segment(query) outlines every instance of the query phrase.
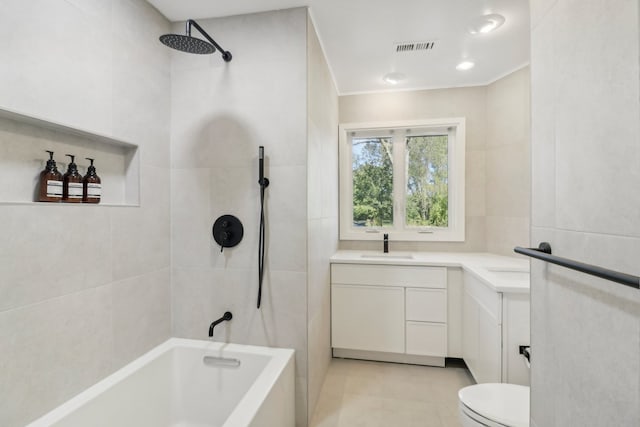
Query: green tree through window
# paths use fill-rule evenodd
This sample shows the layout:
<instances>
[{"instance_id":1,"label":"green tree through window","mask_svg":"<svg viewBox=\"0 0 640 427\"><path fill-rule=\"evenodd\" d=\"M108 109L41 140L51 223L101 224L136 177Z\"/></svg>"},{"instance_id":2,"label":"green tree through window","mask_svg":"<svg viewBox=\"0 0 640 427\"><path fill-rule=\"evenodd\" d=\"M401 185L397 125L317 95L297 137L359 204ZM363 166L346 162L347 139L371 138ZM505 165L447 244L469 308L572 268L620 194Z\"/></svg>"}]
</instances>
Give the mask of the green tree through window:
<instances>
[{"instance_id":1,"label":"green tree through window","mask_svg":"<svg viewBox=\"0 0 640 427\"><path fill-rule=\"evenodd\" d=\"M408 226L425 226L448 227L448 135L429 135L406 137L407 172L406 203L406 222Z\"/></svg>"},{"instance_id":2,"label":"green tree through window","mask_svg":"<svg viewBox=\"0 0 640 427\"><path fill-rule=\"evenodd\" d=\"M465 242L465 117L373 123L348 123L340 125L339 161L340 187L340 240L380 240L383 233L388 233L390 239L401 241Z\"/></svg>"},{"instance_id":3,"label":"green tree through window","mask_svg":"<svg viewBox=\"0 0 640 427\"><path fill-rule=\"evenodd\" d=\"M393 176L392 143L391 138L353 138L352 145L353 203L353 222L355 226L384 226L393 224Z\"/></svg>"}]
</instances>

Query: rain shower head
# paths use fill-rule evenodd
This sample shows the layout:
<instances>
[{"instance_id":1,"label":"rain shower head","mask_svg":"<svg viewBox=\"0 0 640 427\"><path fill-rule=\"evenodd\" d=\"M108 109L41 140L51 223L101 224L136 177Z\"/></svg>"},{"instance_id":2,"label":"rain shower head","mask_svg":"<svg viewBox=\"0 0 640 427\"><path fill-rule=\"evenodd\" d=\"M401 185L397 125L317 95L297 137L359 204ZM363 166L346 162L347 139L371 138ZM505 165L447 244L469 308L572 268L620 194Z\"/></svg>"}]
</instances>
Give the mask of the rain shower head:
<instances>
[{"instance_id":1,"label":"rain shower head","mask_svg":"<svg viewBox=\"0 0 640 427\"><path fill-rule=\"evenodd\" d=\"M167 46L183 52L197 54L211 54L215 52L215 47L209 43L201 39L190 36L174 34L167 34L160 36L159 40Z\"/></svg>"},{"instance_id":2,"label":"rain shower head","mask_svg":"<svg viewBox=\"0 0 640 427\"><path fill-rule=\"evenodd\" d=\"M225 50L219 45L193 20L190 19L186 21L186 35L172 34L166 34L159 37L159 40L164 44L169 47L183 52L197 54L213 54L217 49L221 52L223 60L227 62L231 61L232 57L231 53ZM191 28L193 25L208 41L203 40L199 38L191 36Z\"/></svg>"}]
</instances>

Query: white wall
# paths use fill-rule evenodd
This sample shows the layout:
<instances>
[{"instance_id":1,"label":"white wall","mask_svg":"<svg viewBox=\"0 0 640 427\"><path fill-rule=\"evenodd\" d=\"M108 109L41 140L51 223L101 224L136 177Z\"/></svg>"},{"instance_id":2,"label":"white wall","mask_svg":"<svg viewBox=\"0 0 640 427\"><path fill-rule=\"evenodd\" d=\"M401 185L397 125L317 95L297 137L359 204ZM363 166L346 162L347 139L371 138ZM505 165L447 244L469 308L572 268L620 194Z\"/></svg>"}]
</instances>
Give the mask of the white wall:
<instances>
[{"instance_id":1,"label":"white wall","mask_svg":"<svg viewBox=\"0 0 640 427\"><path fill-rule=\"evenodd\" d=\"M308 367L309 419L313 414L331 358L330 329L330 275L329 258L336 252L338 244L338 157L337 132L338 124L338 97L332 77L312 23L309 18L307 29L308 59L308 167L307 199L308 221L308 350L309 357Z\"/></svg>"},{"instance_id":2,"label":"white wall","mask_svg":"<svg viewBox=\"0 0 640 427\"><path fill-rule=\"evenodd\" d=\"M22 426L107 375L170 336L169 205L169 53L156 39L170 28L168 22L144 1L116 0L95 2L79 1L4 0L0 22L0 106L132 142L141 146L141 207L122 207L25 204L0 204L0 424L4 427ZM59 135L31 126L15 126L3 120L0 130L0 153L15 146L15 142L45 144L65 138Z\"/></svg>"},{"instance_id":3,"label":"white wall","mask_svg":"<svg viewBox=\"0 0 640 427\"><path fill-rule=\"evenodd\" d=\"M428 119L444 117L466 117L466 193L465 210L466 220L466 242L454 243L436 242L432 243L416 242L390 242L390 250L473 251L484 251L486 247L485 224L485 156L487 119L486 114L486 87L476 87L396 92L341 96L339 102L340 123ZM340 241L340 249L382 250L382 241Z\"/></svg>"},{"instance_id":4,"label":"white wall","mask_svg":"<svg viewBox=\"0 0 640 427\"><path fill-rule=\"evenodd\" d=\"M637 1L531 0L532 162L532 244L549 241L556 255L640 275L640 192L640 150L639 9ZM640 291L537 261L532 261L532 343L531 413L532 427L575 426L638 426L640 420Z\"/></svg>"},{"instance_id":5,"label":"white wall","mask_svg":"<svg viewBox=\"0 0 640 427\"><path fill-rule=\"evenodd\" d=\"M525 67L487 86L487 125L485 165L486 248L488 252L510 256L514 256L513 247L518 246L529 246L530 216L530 95L530 74L529 67Z\"/></svg>"},{"instance_id":6,"label":"white wall","mask_svg":"<svg viewBox=\"0 0 640 427\"><path fill-rule=\"evenodd\" d=\"M209 324L228 310L233 313L233 320L217 326L214 338L219 341L294 348L296 352L296 423L302 427L307 424L308 334L308 256L307 252L309 223L307 182L309 171L307 133L307 12L305 8L280 11L197 21L213 38L232 53L233 60L226 64L218 54L207 57L172 52L171 182L173 334L180 337L206 338ZM265 147L266 163L265 174L271 182L266 192L267 249L266 269L261 308L257 311L257 252L259 215L258 148L261 144ZM221 214L233 214L244 223L244 238L240 244L221 253L211 234L212 223ZM183 23L174 24L175 31L182 31Z\"/></svg>"},{"instance_id":7,"label":"white wall","mask_svg":"<svg viewBox=\"0 0 640 427\"><path fill-rule=\"evenodd\" d=\"M513 246L528 245L530 184L529 153L529 68L525 67L510 74L487 86L340 96L340 123L427 119L443 117L465 117L467 134L466 147L466 174L465 193L466 237L463 243L425 242L390 242L391 250L464 251L487 251L505 255L513 255ZM381 250L383 243L368 241L340 241L340 249Z\"/></svg>"}]
</instances>

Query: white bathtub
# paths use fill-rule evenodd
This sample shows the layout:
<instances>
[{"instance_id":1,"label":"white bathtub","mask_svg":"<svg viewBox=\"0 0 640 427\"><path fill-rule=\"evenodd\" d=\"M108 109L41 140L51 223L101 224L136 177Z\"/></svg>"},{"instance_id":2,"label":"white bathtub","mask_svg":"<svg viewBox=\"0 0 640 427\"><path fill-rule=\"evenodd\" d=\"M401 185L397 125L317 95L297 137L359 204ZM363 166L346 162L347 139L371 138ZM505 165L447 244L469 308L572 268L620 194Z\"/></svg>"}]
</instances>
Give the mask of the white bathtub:
<instances>
[{"instance_id":1,"label":"white bathtub","mask_svg":"<svg viewBox=\"0 0 640 427\"><path fill-rule=\"evenodd\" d=\"M172 338L32 423L28 427L209 427L293 427L295 423L294 394L294 350L281 349Z\"/></svg>"}]
</instances>

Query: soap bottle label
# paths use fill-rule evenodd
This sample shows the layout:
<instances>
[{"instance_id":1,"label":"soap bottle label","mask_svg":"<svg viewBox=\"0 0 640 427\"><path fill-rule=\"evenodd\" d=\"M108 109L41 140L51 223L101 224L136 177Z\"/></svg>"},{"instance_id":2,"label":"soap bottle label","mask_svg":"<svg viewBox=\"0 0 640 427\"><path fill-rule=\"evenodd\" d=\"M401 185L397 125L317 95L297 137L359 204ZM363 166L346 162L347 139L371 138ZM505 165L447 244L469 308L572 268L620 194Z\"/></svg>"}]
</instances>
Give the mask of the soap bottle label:
<instances>
[{"instance_id":1,"label":"soap bottle label","mask_svg":"<svg viewBox=\"0 0 640 427\"><path fill-rule=\"evenodd\" d=\"M62 181L52 180L47 180L47 197L56 197L61 198L63 194L63 183Z\"/></svg>"},{"instance_id":2,"label":"soap bottle label","mask_svg":"<svg viewBox=\"0 0 640 427\"><path fill-rule=\"evenodd\" d=\"M71 199L82 199L83 195L83 184L81 183L74 183L70 182L69 184L68 182L68 198Z\"/></svg>"},{"instance_id":3,"label":"soap bottle label","mask_svg":"<svg viewBox=\"0 0 640 427\"><path fill-rule=\"evenodd\" d=\"M87 197L90 198L100 198L101 196L101 184L99 183L87 183Z\"/></svg>"}]
</instances>

